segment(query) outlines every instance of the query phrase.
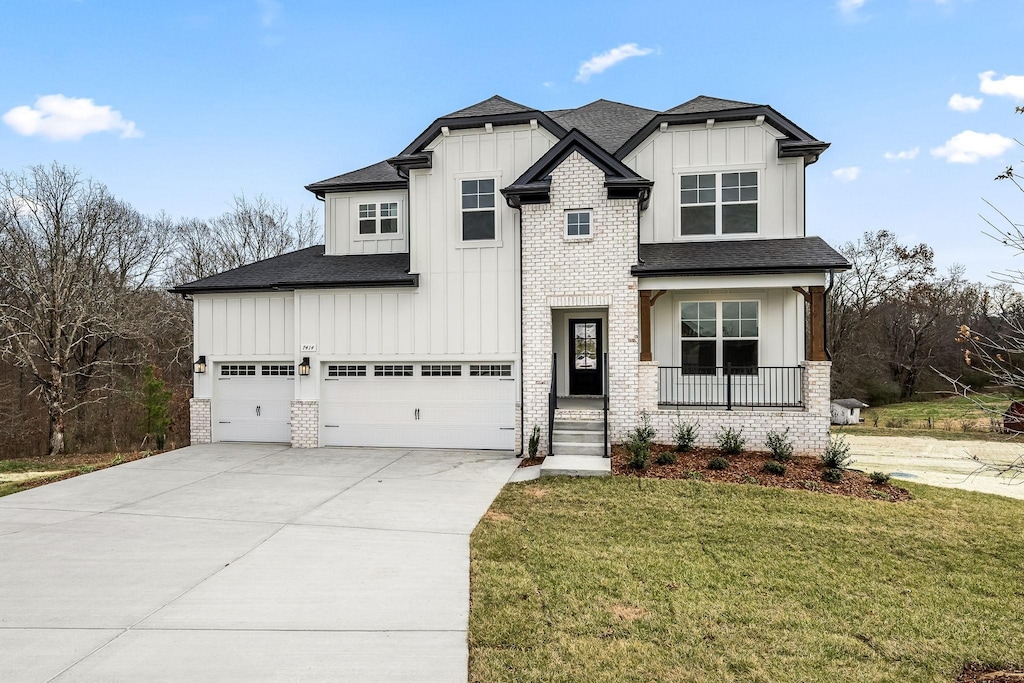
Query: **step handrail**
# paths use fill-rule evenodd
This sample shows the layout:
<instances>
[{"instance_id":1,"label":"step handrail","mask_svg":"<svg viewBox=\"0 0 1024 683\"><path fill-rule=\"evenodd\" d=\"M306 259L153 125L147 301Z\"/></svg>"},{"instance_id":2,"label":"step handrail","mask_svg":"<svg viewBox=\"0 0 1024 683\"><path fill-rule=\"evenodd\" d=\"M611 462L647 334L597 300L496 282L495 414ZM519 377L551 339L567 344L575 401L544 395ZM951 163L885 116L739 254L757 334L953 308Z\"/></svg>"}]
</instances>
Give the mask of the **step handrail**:
<instances>
[{"instance_id":1,"label":"step handrail","mask_svg":"<svg viewBox=\"0 0 1024 683\"><path fill-rule=\"evenodd\" d=\"M551 375L551 379L548 398L548 441L547 456L553 456L553 433L554 429L555 413L557 405L557 353L552 353Z\"/></svg>"},{"instance_id":2,"label":"step handrail","mask_svg":"<svg viewBox=\"0 0 1024 683\"><path fill-rule=\"evenodd\" d=\"M610 458L611 454L609 448L609 429L608 424L609 402L609 385L610 383L608 374L609 368L607 351L604 354L604 381L603 404L604 438L604 458Z\"/></svg>"}]
</instances>

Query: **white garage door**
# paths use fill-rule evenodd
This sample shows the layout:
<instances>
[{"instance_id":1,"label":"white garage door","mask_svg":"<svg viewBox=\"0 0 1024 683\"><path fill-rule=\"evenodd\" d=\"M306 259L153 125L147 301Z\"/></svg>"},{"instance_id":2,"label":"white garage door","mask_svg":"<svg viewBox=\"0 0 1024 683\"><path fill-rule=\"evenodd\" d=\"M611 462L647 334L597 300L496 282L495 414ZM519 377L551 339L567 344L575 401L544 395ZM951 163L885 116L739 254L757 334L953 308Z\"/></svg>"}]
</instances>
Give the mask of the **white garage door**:
<instances>
[{"instance_id":1,"label":"white garage door","mask_svg":"<svg viewBox=\"0 0 1024 683\"><path fill-rule=\"evenodd\" d=\"M215 404L213 408L214 440L221 441L275 442L287 443L291 442L290 425L290 404L295 392L295 364L263 363L238 363L234 364L220 364L216 366Z\"/></svg>"},{"instance_id":2,"label":"white garage door","mask_svg":"<svg viewBox=\"0 0 1024 683\"><path fill-rule=\"evenodd\" d=\"M322 437L325 445L436 448L498 449L509 450L514 449L515 387L511 364L414 364L330 364L324 365L320 404Z\"/></svg>"}]
</instances>

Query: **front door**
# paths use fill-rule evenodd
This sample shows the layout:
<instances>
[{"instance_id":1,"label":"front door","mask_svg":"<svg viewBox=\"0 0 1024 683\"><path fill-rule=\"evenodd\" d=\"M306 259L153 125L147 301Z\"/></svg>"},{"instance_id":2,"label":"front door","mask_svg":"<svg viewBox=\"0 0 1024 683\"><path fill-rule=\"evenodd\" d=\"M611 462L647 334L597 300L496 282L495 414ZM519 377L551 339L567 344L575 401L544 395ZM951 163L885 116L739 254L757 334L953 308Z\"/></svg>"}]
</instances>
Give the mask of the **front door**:
<instances>
[{"instance_id":1,"label":"front door","mask_svg":"<svg viewBox=\"0 0 1024 683\"><path fill-rule=\"evenodd\" d=\"M602 395L603 388L602 319L569 319L569 395Z\"/></svg>"}]
</instances>

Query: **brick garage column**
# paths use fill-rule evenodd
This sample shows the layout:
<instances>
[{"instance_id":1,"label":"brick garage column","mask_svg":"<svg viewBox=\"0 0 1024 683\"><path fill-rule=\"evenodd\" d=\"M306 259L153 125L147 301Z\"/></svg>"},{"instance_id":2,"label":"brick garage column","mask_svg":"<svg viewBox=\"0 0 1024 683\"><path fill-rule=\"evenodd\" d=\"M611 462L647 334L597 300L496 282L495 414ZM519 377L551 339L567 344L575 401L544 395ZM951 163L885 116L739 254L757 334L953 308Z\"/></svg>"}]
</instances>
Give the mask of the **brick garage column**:
<instances>
[{"instance_id":1,"label":"brick garage column","mask_svg":"<svg viewBox=\"0 0 1024 683\"><path fill-rule=\"evenodd\" d=\"M808 360L803 362L802 391L805 412L817 415L830 415L830 383L831 361L814 361Z\"/></svg>"},{"instance_id":2,"label":"brick garage column","mask_svg":"<svg viewBox=\"0 0 1024 683\"><path fill-rule=\"evenodd\" d=\"M315 448L319 446L318 431L319 427L318 410L318 400L293 400L290 405L291 427L291 447L296 448Z\"/></svg>"},{"instance_id":3,"label":"brick garage column","mask_svg":"<svg viewBox=\"0 0 1024 683\"><path fill-rule=\"evenodd\" d=\"M211 400L207 398L193 398L189 400L190 416L190 443L194 445L211 443L212 437Z\"/></svg>"},{"instance_id":4,"label":"brick garage column","mask_svg":"<svg viewBox=\"0 0 1024 683\"><path fill-rule=\"evenodd\" d=\"M638 409L650 413L658 410L659 386L658 365L657 361L641 361L638 365Z\"/></svg>"}]
</instances>

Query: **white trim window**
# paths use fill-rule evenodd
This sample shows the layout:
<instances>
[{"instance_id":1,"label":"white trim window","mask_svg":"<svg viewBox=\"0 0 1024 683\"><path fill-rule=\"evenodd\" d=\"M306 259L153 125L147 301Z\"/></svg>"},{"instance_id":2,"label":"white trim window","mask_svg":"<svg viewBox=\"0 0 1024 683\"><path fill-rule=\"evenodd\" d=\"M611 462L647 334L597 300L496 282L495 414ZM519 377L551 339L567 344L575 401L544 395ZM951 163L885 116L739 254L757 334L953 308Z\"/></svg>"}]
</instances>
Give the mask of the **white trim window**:
<instances>
[{"instance_id":1,"label":"white trim window","mask_svg":"<svg viewBox=\"0 0 1024 683\"><path fill-rule=\"evenodd\" d=\"M683 374L698 375L713 375L718 373L718 368L729 367L731 374L756 374L759 363L759 323L760 301L704 301L682 302L680 306L681 332L681 365Z\"/></svg>"},{"instance_id":2,"label":"white trim window","mask_svg":"<svg viewBox=\"0 0 1024 683\"><path fill-rule=\"evenodd\" d=\"M358 232L360 236L397 234L399 230L399 202L381 202L379 203L359 203L358 208Z\"/></svg>"},{"instance_id":3,"label":"white trim window","mask_svg":"<svg viewBox=\"0 0 1024 683\"><path fill-rule=\"evenodd\" d=\"M496 227L495 178L487 179L461 179L462 240L466 241L496 240Z\"/></svg>"},{"instance_id":4,"label":"white trim window","mask_svg":"<svg viewBox=\"0 0 1024 683\"><path fill-rule=\"evenodd\" d=\"M680 211L679 234L684 237L700 235L758 234L758 217L759 175L757 170L746 171L686 174L680 176Z\"/></svg>"},{"instance_id":5,"label":"white trim window","mask_svg":"<svg viewBox=\"0 0 1024 683\"><path fill-rule=\"evenodd\" d=\"M566 212L566 223L565 236L571 239L588 238L592 236L592 215L590 210L574 210Z\"/></svg>"}]
</instances>

